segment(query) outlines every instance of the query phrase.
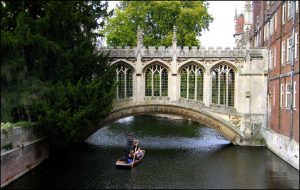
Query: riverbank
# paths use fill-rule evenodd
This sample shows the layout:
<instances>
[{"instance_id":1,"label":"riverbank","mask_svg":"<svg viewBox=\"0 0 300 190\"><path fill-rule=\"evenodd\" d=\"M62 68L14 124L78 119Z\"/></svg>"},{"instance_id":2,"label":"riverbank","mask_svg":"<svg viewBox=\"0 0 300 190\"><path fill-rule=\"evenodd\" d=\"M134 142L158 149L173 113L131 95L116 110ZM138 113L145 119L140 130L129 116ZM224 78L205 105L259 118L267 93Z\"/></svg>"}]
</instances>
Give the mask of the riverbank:
<instances>
[{"instance_id":1,"label":"riverbank","mask_svg":"<svg viewBox=\"0 0 300 190\"><path fill-rule=\"evenodd\" d=\"M6 186L26 173L31 170L45 160L49 158L49 143L47 137L39 129L32 127L24 128L20 127L16 127L6 131L1 131L1 188Z\"/></svg>"}]
</instances>

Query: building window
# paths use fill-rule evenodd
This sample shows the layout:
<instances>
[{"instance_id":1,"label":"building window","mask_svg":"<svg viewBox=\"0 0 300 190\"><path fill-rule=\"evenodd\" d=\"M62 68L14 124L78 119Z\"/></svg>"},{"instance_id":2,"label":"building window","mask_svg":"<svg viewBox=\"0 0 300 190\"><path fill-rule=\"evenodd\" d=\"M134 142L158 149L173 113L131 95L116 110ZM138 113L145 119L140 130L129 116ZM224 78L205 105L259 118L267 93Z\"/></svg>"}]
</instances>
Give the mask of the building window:
<instances>
[{"instance_id":1,"label":"building window","mask_svg":"<svg viewBox=\"0 0 300 190\"><path fill-rule=\"evenodd\" d=\"M284 86L285 85L281 84L280 89L280 107L283 107L283 103L284 93Z\"/></svg>"},{"instance_id":2,"label":"building window","mask_svg":"<svg viewBox=\"0 0 300 190\"><path fill-rule=\"evenodd\" d=\"M147 69L145 73L145 96L168 96L168 74L167 69L161 66L162 65L155 64Z\"/></svg>"},{"instance_id":3,"label":"building window","mask_svg":"<svg viewBox=\"0 0 300 190\"><path fill-rule=\"evenodd\" d=\"M283 25L286 21L286 4L287 3L283 2L282 7L282 23Z\"/></svg>"},{"instance_id":4,"label":"building window","mask_svg":"<svg viewBox=\"0 0 300 190\"><path fill-rule=\"evenodd\" d=\"M257 47L258 45L257 46L258 42L258 35L256 35L254 39L254 47Z\"/></svg>"},{"instance_id":5,"label":"building window","mask_svg":"<svg viewBox=\"0 0 300 190\"><path fill-rule=\"evenodd\" d=\"M277 13L276 11L274 18L274 22L275 32L277 28Z\"/></svg>"},{"instance_id":6,"label":"building window","mask_svg":"<svg viewBox=\"0 0 300 190\"><path fill-rule=\"evenodd\" d=\"M267 29L266 27L267 31L266 33L267 37L266 35L267 39L270 37L270 22L267 23Z\"/></svg>"},{"instance_id":7,"label":"building window","mask_svg":"<svg viewBox=\"0 0 300 190\"><path fill-rule=\"evenodd\" d=\"M296 6L295 4L296 8L296 12L300 11L299 10L299 1L295 1Z\"/></svg>"},{"instance_id":8,"label":"building window","mask_svg":"<svg viewBox=\"0 0 300 190\"><path fill-rule=\"evenodd\" d=\"M269 69L273 69L273 63L274 59L273 55L273 51L271 48L269 51Z\"/></svg>"},{"instance_id":9,"label":"building window","mask_svg":"<svg viewBox=\"0 0 300 190\"><path fill-rule=\"evenodd\" d=\"M234 106L234 100L235 86L234 88L235 82L235 72L230 66L223 64L217 66L213 69L211 74L212 78L212 103L228 106Z\"/></svg>"},{"instance_id":10,"label":"building window","mask_svg":"<svg viewBox=\"0 0 300 190\"><path fill-rule=\"evenodd\" d=\"M293 11L292 6L292 1L288 1L288 19L292 17L292 9Z\"/></svg>"},{"instance_id":11,"label":"building window","mask_svg":"<svg viewBox=\"0 0 300 190\"><path fill-rule=\"evenodd\" d=\"M274 19L275 15L274 14L271 18L270 23L269 27L270 25L270 34L271 36L274 32L274 31L275 17Z\"/></svg>"},{"instance_id":12,"label":"building window","mask_svg":"<svg viewBox=\"0 0 300 190\"><path fill-rule=\"evenodd\" d=\"M132 97L133 93L133 70L124 64L119 64L117 67L116 71L117 75L117 84L118 82L117 91L117 99Z\"/></svg>"},{"instance_id":13,"label":"building window","mask_svg":"<svg viewBox=\"0 0 300 190\"><path fill-rule=\"evenodd\" d=\"M289 109L291 105L292 102L290 101L292 101L291 96L291 84L286 84L286 108Z\"/></svg>"},{"instance_id":14,"label":"building window","mask_svg":"<svg viewBox=\"0 0 300 190\"><path fill-rule=\"evenodd\" d=\"M276 55L276 45L273 50L273 55L274 53L273 60L273 66L275 69L276 65L276 58L277 60Z\"/></svg>"},{"instance_id":15,"label":"building window","mask_svg":"<svg viewBox=\"0 0 300 190\"><path fill-rule=\"evenodd\" d=\"M281 49L282 47L281 52L281 64L284 64L286 59L285 60L286 55L285 51L286 53L285 46L285 41L282 42L282 46Z\"/></svg>"},{"instance_id":16,"label":"building window","mask_svg":"<svg viewBox=\"0 0 300 190\"><path fill-rule=\"evenodd\" d=\"M270 8L271 2L269 1L267 1L267 10L271 9Z\"/></svg>"},{"instance_id":17,"label":"building window","mask_svg":"<svg viewBox=\"0 0 300 190\"><path fill-rule=\"evenodd\" d=\"M298 33L295 33L295 51L294 51L295 53L294 56L296 60L298 57L298 52L299 54L298 49Z\"/></svg>"},{"instance_id":18,"label":"building window","mask_svg":"<svg viewBox=\"0 0 300 190\"><path fill-rule=\"evenodd\" d=\"M273 107L275 107L275 96L276 98L275 93L275 86L273 86L273 98L272 96L273 100Z\"/></svg>"},{"instance_id":19,"label":"building window","mask_svg":"<svg viewBox=\"0 0 300 190\"><path fill-rule=\"evenodd\" d=\"M189 65L181 70L180 75L181 79L180 88L180 96L183 98L191 99L201 101L203 101L203 84L204 74L203 69L196 65Z\"/></svg>"},{"instance_id":20,"label":"building window","mask_svg":"<svg viewBox=\"0 0 300 190\"><path fill-rule=\"evenodd\" d=\"M293 92L293 109L296 109L296 81L294 81Z\"/></svg>"},{"instance_id":21,"label":"building window","mask_svg":"<svg viewBox=\"0 0 300 190\"><path fill-rule=\"evenodd\" d=\"M293 42L292 44L293 40L291 36L290 38L287 39L287 63L290 63L292 60L292 52L293 54L292 49Z\"/></svg>"}]
</instances>

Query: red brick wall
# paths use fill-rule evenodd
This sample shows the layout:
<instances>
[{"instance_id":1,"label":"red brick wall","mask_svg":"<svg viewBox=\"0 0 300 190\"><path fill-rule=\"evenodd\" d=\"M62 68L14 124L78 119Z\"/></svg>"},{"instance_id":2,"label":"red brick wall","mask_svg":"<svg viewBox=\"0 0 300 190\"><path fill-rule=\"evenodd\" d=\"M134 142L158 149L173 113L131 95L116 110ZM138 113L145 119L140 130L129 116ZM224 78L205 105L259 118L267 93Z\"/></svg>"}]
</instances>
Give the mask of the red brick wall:
<instances>
[{"instance_id":1,"label":"red brick wall","mask_svg":"<svg viewBox=\"0 0 300 190\"><path fill-rule=\"evenodd\" d=\"M296 83L296 94L295 103L296 107L292 114L290 109L286 108L285 102L286 94L286 84L291 82L290 73L292 69L291 63L286 63L287 49L288 44L287 39L292 36L293 26L293 18L286 18L286 21L283 25L282 20L282 1L275 1L267 11L267 1L253 1L253 24L257 24L256 23L257 14L260 18L260 29L264 30L264 25L267 24L266 19L268 14L274 15L277 11L277 26L274 33L267 39L261 43L259 43L259 47L266 47L274 50L274 46L276 49L275 58L276 62L275 67L269 70L269 83L268 87L269 93L269 114L268 127L276 132L284 135L290 138L291 130L293 130L293 136L292 138L299 142L299 11L296 13L297 17L295 29L295 33L298 33L298 51L294 53L298 53L297 59L294 59L294 80ZM286 51L285 60L284 64L281 64L281 47L282 41L286 41ZM284 90L283 107L280 107L280 86L282 83L284 86ZM291 127L291 116L293 113L293 127ZM286 12L288 9L288 5L286 0ZM263 39L263 31L261 38ZM299 4L299 1L296 2Z\"/></svg>"},{"instance_id":2,"label":"red brick wall","mask_svg":"<svg viewBox=\"0 0 300 190\"><path fill-rule=\"evenodd\" d=\"M243 27L244 25L244 16L245 15L241 14L235 19L235 34L239 34L244 33Z\"/></svg>"}]
</instances>

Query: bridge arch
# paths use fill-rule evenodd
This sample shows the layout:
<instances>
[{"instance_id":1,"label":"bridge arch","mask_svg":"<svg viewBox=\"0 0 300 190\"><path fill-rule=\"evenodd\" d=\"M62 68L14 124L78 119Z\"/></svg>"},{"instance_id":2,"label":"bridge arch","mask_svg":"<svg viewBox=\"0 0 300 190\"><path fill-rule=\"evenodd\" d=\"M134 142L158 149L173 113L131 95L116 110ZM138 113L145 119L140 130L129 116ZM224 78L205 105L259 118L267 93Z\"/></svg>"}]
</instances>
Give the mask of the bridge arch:
<instances>
[{"instance_id":1,"label":"bridge arch","mask_svg":"<svg viewBox=\"0 0 300 190\"><path fill-rule=\"evenodd\" d=\"M242 133L234 126L228 122L217 117L212 113L202 110L197 110L187 106L183 106L167 104L144 104L136 105L128 104L124 106L117 106L117 109L113 110L104 120L100 122L98 126L88 132L85 137L86 138L104 126L117 120L130 116L134 116L148 114L164 114L175 115L191 119L198 122L202 123L208 127L212 128L220 132L223 136L234 144L243 144L244 137Z\"/></svg>"}]
</instances>

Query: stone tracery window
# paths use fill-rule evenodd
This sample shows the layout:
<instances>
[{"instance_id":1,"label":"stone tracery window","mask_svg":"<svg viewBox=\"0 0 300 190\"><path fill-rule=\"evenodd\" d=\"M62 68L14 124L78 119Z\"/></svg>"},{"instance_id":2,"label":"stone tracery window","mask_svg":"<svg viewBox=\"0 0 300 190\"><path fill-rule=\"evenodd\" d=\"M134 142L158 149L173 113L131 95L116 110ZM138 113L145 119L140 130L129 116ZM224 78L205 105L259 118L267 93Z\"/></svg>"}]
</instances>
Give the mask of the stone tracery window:
<instances>
[{"instance_id":1,"label":"stone tracery window","mask_svg":"<svg viewBox=\"0 0 300 190\"><path fill-rule=\"evenodd\" d=\"M203 69L196 65L189 65L187 66L181 70L180 75L181 82L180 85L180 96L183 98L191 99L201 101L203 101L203 80L204 76L203 73Z\"/></svg>"},{"instance_id":2,"label":"stone tracery window","mask_svg":"<svg viewBox=\"0 0 300 190\"><path fill-rule=\"evenodd\" d=\"M158 64L155 64L148 68L145 73L145 96L168 96L168 73L167 69L162 66Z\"/></svg>"},{"instance_id":3,"label":"stone tracery window","mask_svg":"<svg viewBox=\"0 0 300 190\"><path fill-rule=\"evenodd\" d=\"M133 69L132 69L125 64L124 65L123 63L118 65L116 70L117 76L117 80L118 84L117 89L117 96L116 94L117 99L119 99L131 97L133 96Z\"/></svg>"},{"instance_id":4,"label":"stone tracery window","mask_svg":"<svg viewBox=\"0 0 300 190\"><path fill-rule=\"evenodd\" d=\"M235 87L234 89L235 81L235 73L234 69L229 66L224 64L220 64L213 69L211 74L212 78L212 103L228 106L234 106L234 95Z\"/></svg>"}]
</instances>

